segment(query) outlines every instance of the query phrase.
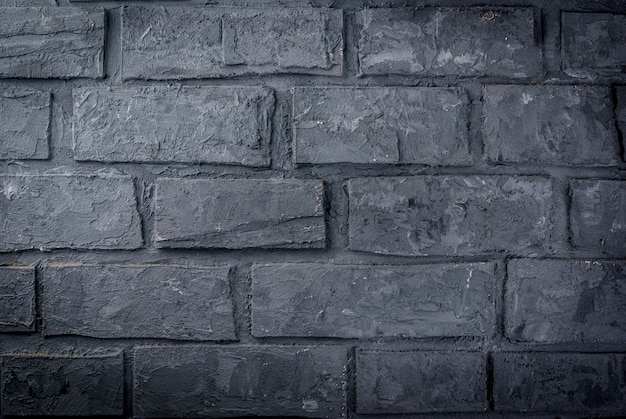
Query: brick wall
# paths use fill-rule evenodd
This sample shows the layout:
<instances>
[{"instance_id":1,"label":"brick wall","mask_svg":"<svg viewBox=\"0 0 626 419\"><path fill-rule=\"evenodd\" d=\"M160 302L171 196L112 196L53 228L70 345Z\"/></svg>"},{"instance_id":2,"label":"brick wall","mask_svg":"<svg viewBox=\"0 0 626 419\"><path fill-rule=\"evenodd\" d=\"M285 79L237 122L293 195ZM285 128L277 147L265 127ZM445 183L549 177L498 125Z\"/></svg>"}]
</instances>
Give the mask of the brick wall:
<instances>
[{"instance_id":1,"label":"brick wall","mask_svg":"<svg viewBox=\"0 0 626 419\"><path fill-rule=\"evenodd\" d=\"M155 417L235 417L251 415L341 418L432 417L620 416L626 413L626 170L623 134L626 129L626 8L621 1L449 1L297 0L133 1L3 0L0 11L0 417L28 415Z\"/></svg>"}]
</instances>

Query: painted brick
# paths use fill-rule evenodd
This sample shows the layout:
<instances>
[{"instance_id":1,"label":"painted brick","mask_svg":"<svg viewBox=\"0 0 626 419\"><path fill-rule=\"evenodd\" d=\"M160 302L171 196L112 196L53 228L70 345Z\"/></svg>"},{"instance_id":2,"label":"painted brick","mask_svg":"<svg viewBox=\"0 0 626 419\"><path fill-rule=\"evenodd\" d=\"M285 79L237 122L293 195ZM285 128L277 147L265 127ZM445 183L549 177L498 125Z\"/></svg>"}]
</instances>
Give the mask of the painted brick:
<instances>
[{"instance_id":1,"label":"painted brick","mask_svg":"<svg viewBox=\"0 0 626 419\"><path fill-rule=\"evenodd\" d=\"M489 263L399 266L372 266L317 264L276 264L254 265L252 271L252 334L259 337L274 336L308 336L354 338L369 338L381 336L404 336L415 337L438 336L490 336L494 329L494 265Z\"/></svg>"},{"instance_id":2,"label":"painted brick","mask_svg":"<svg viewBox=\"0 0 626 419\"><path fill-rule=\"evenodd\" d=\"M182 162L239 164L251 166L268 166L270 162L269 144L271 135L271 121L274 105L273 91L265 88L247 87L227 87L154 86L150 87L83 88L74 90L74 107L73 130L75 159L110 162Z\"/></svg>"},{"instance_id":3,"label":"painted brick","mask_svg":"<svg viewBox=\"0 0 626 419\"><path fill-rule=\"evenodd\" d=\"M104 338L140 337L145 338L162 338L186 340L232 340L236 339L228 276L229 268L225 266L197 268L140 265L126 266L95 266L62 264L47 266L44 277L44 335L72 334Z\"/></svg>"},{"instance_id":4,"label":"painted brick","mask_svg":"<svg viewBox=\"0 0 626 419\"><path fill-rule=\"evenodd\" d=\"M322 346L308 347L263 345L259 346L225 347L145 347L136 349L134 413L140 417L194 417L279 416L318 417L338 418L345 414L345 370L348 356L344 347Z\"/></svg>"},{"instance_id":5,"label":"painted brick","mask_svg":"<svg viewBox=\"0 0 626 419\"><path fill-rule=\"evenodd\" d=\"M343 15L340 9L312 8L240 8L217 8L127 6L123 8L122 25L123 78L128 79L171 79L224 77L248 74L300 73L311 74L341 75L343 64Z\"/></svg>"},{"instance_id":6,"label":"painted brick","mask_svg":"<svg viewBox=\"0 0 626 419\"><path fill-rule=\"evenodd\" d=\"M364 414L423 413L444 412L476 412L487 410L487 377L486 354L467 352L463 353L423 352L414 351L402 352L357 350L356 367L356 398L357 412Z\"/></svg>"},{"instance_id":7,"label":"painted brick","mask_svg":"<svg viewBox=\"0 0 626 419\"><path fill-rule=\"evenodd\" d=\"M570 196L571 200L570 221L571 238L573 246L580 249L599 251L607 254L620 255L626 255L626 181L587 179L570 181Z\"/></svg>"},{"instance_id":8,"label":"painted brick","mask_svg":"<svg viewBox=\"0 0 626 419\"><path fill-rule=\"evenodd\" d=\"M353 250L396 255L468 255L504 251L516 254L528 254L547 251L552 228L553 210L553 195L551 182L545 178L525 176L417 176L411 177L377 178L359 178L348 181L349 205L349 248Z\"/></svg>"},{"instance_id":9,"label":"painted brick","mask_svg":"<svg viewBox=\"0 0 626 419\"><path fill-rule=\"evenodd\" d=\"M626 355L619 354L526 353L502 353L494 355L493 363L494 373L494 398L496 410L527 412L586 412L623 413L626 408Z\"/></svg>"},{"instance_id":10,"label":"painted brick","mask_svg":"<svg viewBox=\"0 0 626 419\"><path fill-rule=\"evenodd\" d=\"M50 93L22 87L5 87L0 93L0 114L3 122L0 126L0 159L47 159L49 155L49 134L51 111L51 97Z\"/></svg>"},{"instance_id":11,"label":"painted brick","mask_svg":"<svg viewBox=\"0 0 626 419\"><path fill-rule=\"evenodd\" d=\"M0 12L0 21L5 22L0 27L0 78L69 78L78 77L99 78L104 76L103 63L105 32L105 15L103 10L89 11L77 8L65 7L1 7Z\"/></svg>"},{"instance_id":12,"label":"painted brick","mask_svg":"<svg viewBox=\"0 0 626 419\"><path fill-rule=\"evenodd\" d=\"M17 175L15 176L0 176L1 193L0 198L0 251L11 251L29 249L79 248L92 249L133 249L142 246L141 223L137 210L134 188L131 178L127 176L109 175Z\"/></svg>"},{"instance_id":13,"label":"painted brick","mask_svg":"<svg viewBox=\"0 0 626 419\"><path fill-rule=\"evenodd\" d=\"M33 267L19 266L9 266L5 267L0 267L0 332L28 332L35 331L35 271Z\"/></svg>"},{"instance_id":14,"label":"painted brick","mask_svg":"<svg viewBox=\"0 0 626 419\"><path fill-rule=\"evenodd\" d=\"M294 155L296 163L312 164L333 163L374 163L444 165L467 165L471 163L468 145L467 121L469 110L467 94L461 89L449 88L334 88L296 88L293 93L294 109Z\"/></svg>"},{"instance_id":15,"label":"painted brick","mask_svg":"<svg viewBox=\"0 0 626 419\"><path fill-rule=\"evenodd\" d=\"M476 76L487 75L522 78L540 74L542 70L540 47L537 42L534 13L532 8L503 8L491 9L477 8L447 8L406 9L400 8L387 9L383 8L367 9L357 14L357 21L360 27L357 43L360 73L365 74L382 74L391 73L411 75L438 76L442 75L459 76Z\"/></svg>"},{"instance_id":16,"label":"painted brick","mask_svg":"<svg viewBox=\"0 0 626 419\"><path fill-rule=\"evenodd\" d=\"M322 181L273 179L258 180L246 179L192 179L160 178L157 182L156 215L156 246L167 248L224 248L237 249L254 247L271 248L325 248L326 235L324 213L324 187Z\"/></svg>"},{"instance_id":17,"label":"painted brick","mask_svg":"<svg viewBox=\"0 0 626 419\"><path fill-rule=\"evenodd\" d=\"M621 73L626 65L626 51L623 47L626 43L626 14L596 13L584 13L562 12L562 68L567 72L573 75L583 75L590 72L612 72L616 74Z\"/></svg>"},{"instance_id":18,"label":"painted brick","mask_svg":"<svg viewBox=\"0 0 626 419\"><path fill-rule=\"evenodd\" d=\"M2 415L22 416L33 415L73 416L108 415L123 415L123 355L119 354L78 357L68 357L61 355L45 355L39 354L2 356Z\"/></svg>"},{"instance_id":19,"label":"painted brick","mask_svg":"<svg viewBox=\"0 0 626 419\"><path fill-rule=\"evenodd\" d=\"M614 165L618 164L619 144L613 116L610 88L604 87L574 86L532 86L490 85L484 87L483 102L483 137L485 157L491 162L522 163L549 163L563 165L586 165L591 166Z\"/></svg>"},{"instance_id":20,"label":"painted brick","mask_svg":"<svg viewBox=\"0 0 626 419\"><path fill-rule=\"evenodd\" d=\"M623 314L626 310L626 262L550 260L521 259L510 261L508 265L508 277L506 289L506 302L505 327L508 338L519 341L550 342L609 342L617 343L626 342L626 325Z\"/></svg>"}]
</instances>

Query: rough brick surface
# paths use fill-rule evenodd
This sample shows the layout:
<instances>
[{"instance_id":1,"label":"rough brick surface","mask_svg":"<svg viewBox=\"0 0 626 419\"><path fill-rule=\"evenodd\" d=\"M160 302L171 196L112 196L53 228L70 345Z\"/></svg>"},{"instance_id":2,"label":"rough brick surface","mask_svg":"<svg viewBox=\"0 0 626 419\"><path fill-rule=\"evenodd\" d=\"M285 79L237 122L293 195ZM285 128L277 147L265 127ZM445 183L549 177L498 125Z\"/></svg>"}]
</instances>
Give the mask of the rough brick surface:
<instances>
[{"instance_id":1,"label":"rough brick surface","mask_svg":"<svg viewBox=\"0 0 626 419\"><path fill-rule=\"evenodd\" d=\"M46 268L43 282L45 291L43 311L45 335L73 334L105 338L134 337L144 337L190 340L235 340L233 310L228 279L229 267L192 268L169 266L65 266L51 265Z\"/></svg>"},{"instance_id":2,"label":"rough brick surface","mask_svg":"<svg viewBox=\"0 0 626 419\"><path fill-rule=\"evenodd\" d=\"M467 120L469 109L467 96L464 90L453 88L300 88L294 89L294 158L297 163L321 164L326 163L373 163L445 165L468 165L470 161L468 145Z\"/></svg>"},{"instance_id":3,"label":"rough brick surface","mask_svg":"<svg viewBox=\"0 0 626 419\"><path fill-rule=\"evenodd\" d=\"M534 76L542 71L540 46L536 43L534 14L531 8L473 8L379 9L363 10L357 14L360 30L357 46L361 74L380 74L391 73L436 76L441 75L468 76L493 75L518 78Z\"/></svg>"},{"instance_id":4,"label":"rough brick surface","mask_svg":"<svg viewBox=\"0 0 626 419\"><path fill-rule=\"evenodd\" d=\"M0 19L4 24L0 26L0 77L9 78L65 78L80 77L99 78L103 76L103 62L105 31L105 17L103 9L90 11L77 8L63 7L1 7L0 12Z\"/></svg>"},{"instance_id":5,"label":"rough brick surface","mask_svg":"<svg viewBox=\"0 0 626 419\"><path fill-rule=\"evenodd\" d=\"M563 165L616 165L619 160L619 144L612 113L611 93L608 87L571 86L539 86L489 85L484 87L483 106L483 132L484 152L487 159L493 162L520 163L549 163Z\"/></svg>"},{"instance_id":6,"label":"rough brick surface","mask_svg":"<svg viewBox=\"0 0 626 419\"><path fill-rule=\"evenodd\" d=\"M0 159L47 159L49 155L49 134L51 111L51 100L50 93L22 87L11 87L1 86L5 88L0 93L0 113L3 119L3 123L0 127Z\"/></svg>"},{"instance_id":7,"label":"rough brick surface","mask_svg":"<svg viewBox=\"0 0 626 419\"><path fill-rule=\"evenodd\" d=\"M123 78L168 79L223 77L246 74L297 73L341 75L343 63L343 15L341 10L320 8L259 9L128 6L123 8L122 26Z\"/></svg>"},{"instance_id":8,"label":"rough brick surface","mask_svg":"<svg viewBox=\"0 0 626 419\"><path fill-rule=\"evenodd\" d=\"M10 251L26 249L82 248L91 249L133 249L142 246L141 227L132 180L129 176L108 175L76 176L64 175L0 176L0 251Z\"/></svg>"},{"instance_id":9,"label":"rough brick surface","mask_svg":"<svg viewBox=\"0 0 626 419\"><path fill-rule=\"evenodd\" d=\"M0 267L0 332L29 332L35 330L35 271L33 267L13 266L7 267Z\"/></svg>"},{"instance_id":10,"label":"rough brick surface","mask_svg":"<svg viewBox=\"0 0 626 419\"><path fill-rule=\"evenodd\" d=\"M121 353L114 355L75 357L67 357L60 355L18 355L2 357L2 402L1 411L2 415L26 416L37 415L72 416L107 415L123 415L123 358Z\"/></svg>"},{"instance_id":11,"label":"rough brick surface","mask_svg":"<svg viewBox=\"0 0 626 419\"><path fill-rule=\"evenodd\" d=\"M350 213L349 218L349 249L385 254L408 255L466 255L500 251L506 251L515 254L527 254L548 249L553 213L553 195L551 181L538 177L478 176L420 176L416 177L368 178L351 179L348 184Z\"/></svg>"},{"instance_id":12,"label":"rough brick surface","mask_svg":"<svg viewBox=\"0 0 626 419\"><path fill-rule=\"evenodd\" d=\"M464 336L468 335L487 336L493 333L494 317L493 295L495 278L492 263L444 264L406 266L402 267L317 264L270 264L252 266L252 333L256 336L310 336L356 338L384 336Z\"/></svg>"},{"instance_id":13,"label":"rough brick surface","mask_svg":"<svg viewBox=\"0 0 626 419\"><path fill-rule=\"evenodd\" d=\"M575 248L598 251L613 255L626 255L626 182L620 181L589 179L584 180L572 180L570 184L570 196L571 200L570 219L571 240Z\"/></svg>"},{"instance_id":14,"label":"rough brick surface","mask_svg":"<svg viewBox=\"0 0 626 419\"><path fill-rule=\"evenodd\" d=\"M264 346L222 347L155 347L137 348L136 353L134 413L140 417L231 417L251 415L260 416L290 416L339 418L345 410L345 395L343 386L347 355L345 348L334 346L307 347L262 345Z\"/></svg>"},{"instance_id":15,"label":"rough brick surface","mask_svg":"<svg viewBox=\"0 0 626 419\"><path fill-rule=\"evenodd\" d=\"M412 351L408 352L374 351L359 350L357 354L356 369L356 394L357 412L365 414L422 413L445 412L469 412L486 410L488 406L487 397L487 378L486 355L479 353L466 352L450 353Z\"/></svg>"},{"instance_id":16,"label":"rough brick surface","mask_svg":"<svg viewBox=\"0 0 626 419\"><path fill-rule=\"evenodd\" d=\"M615 113L618 129L620 133L622 143L621 145L623 153L621 158L626 162L626 140L623 139L626 138L626 87L615 87L615 96L616 100L615 107Z\"/></svg>"},{"instance_id":17,"label":"rough brick surface","mask_svg":"<svg viewBox=\"0 0 626 419\"><path fill-rule=\"evenodd\" d=\"M274 100L272 91L264 88L226 87L153 86L149 87L86 88L74 90L74 107L73 130L75 159L111 162L187 162L241 164L251 166L268 166L270 161L269 147Z\"/></svg>"},{"instance_id":18,"label":"rough brick surface","mask_svg":"<svg viewBox=\"0 0 626 419\"><path fill-rule=\"evenodd\" d=\"M494 398L496 410L530 412L588 412L623 413L626 408L626 356L618 354L516 353L494 354L493 366L494 370Z\"/></svg>"},{"instance_id":19,"label":"rough brick surface","mask_svg":"<svg viewBox=\"0 0 626 419\"><path fill-rule=\"evenodd\" d=\"M323 202L324 192L323 182L313 180L284 180L276 179L262 180L240 179L218 180L202 179L192 180L161 178L157 183L156 226L157 232L156 243L158 247L230 248L235 249L254 247L301 248L324 248L326 238Z\"/></svg>"}]
</instances>

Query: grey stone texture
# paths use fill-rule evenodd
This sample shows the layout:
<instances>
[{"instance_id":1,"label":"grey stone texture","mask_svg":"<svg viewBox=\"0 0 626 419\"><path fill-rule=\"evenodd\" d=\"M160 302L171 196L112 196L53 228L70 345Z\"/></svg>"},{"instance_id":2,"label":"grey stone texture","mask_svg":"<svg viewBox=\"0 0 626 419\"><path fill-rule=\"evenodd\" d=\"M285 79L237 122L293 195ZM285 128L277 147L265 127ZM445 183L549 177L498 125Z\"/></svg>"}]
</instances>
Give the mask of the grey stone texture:
<instances>
[{"instance_id":1,"label":"grey stone texture","mask_svg":"<svg viewBox=\"0 0 626 419\"><path fill-rule=\"evenodd\" d=\"M44 336L70 334L103 338L161 338L185 340L236 340L235 329L227 266L194 268L176 266L120 265L51 265L46 267L43 282L45 296L43 306Z\"/></svg>"},{"instance_id":2,"label":"grey stone texture","mask_svg":"<svg viewBox=\"0 0 626 419\"><path fill-rule=\"evenodd\" d=\"M0 126L0 159L49 159L49 143L51 116L51 93L28 88L2 85L0 93L0 114L3 122Z\"/></svg>"},{"instance_id":3,"label":"grey stone texture","mask_svg":"<svg viewBox=\"0 0 626 419\"><path fill-rule=\"evenodd\" d=\"M79 357L71 357L58 354L6 355L2 357L2 376L1 383L2 395L1 414L15 416L85 416L98 415L121 416L123 412L123 400L124 390L123 379L124 371L122 354L99 355Z\"/></svg>"},{"instance_id":4,"label":"grey stone texture","mask_svg":"<svg viewBox=\"0 0 626 419\"><path fill-rule=\"evenodd\" d=\"M252 265L252 334L257 337L276 336L367 338L386 336L420 337L441 336L490 336L494 331L494 307L493 298L495 282L494 266L490 263L413 265L409 266L376 266L321 264L283 264Z\"/></svg>"},{"instance_id":5,"label":"grey stone texture","mask_svg":"<svg viewBox=\"0 0 626 419\"><path fill-rule=\"evenodd\" d=\"M74 90L74 111L73 122L74 156L76 160L85 160L111 162L184 162L230 164L253 166L268 166L270 162L271 119L274 107L274 96L271 90L260 87L218 87L160 86L144 87L90 87Z\"/></svg>"},{"instance_id":6,"label":"grey stone texture","mask_svg":"<svg viewBox=\"0 0 626 419\"><path fill-rule=\"evenodd\" d=\"M570 216L570 227L572 243L575 248L583 250L591 250L611 255L626 256L626 181L589 179L575 179L570 181L570 197L571 201Z\"/></svg>"},{"instance_id":7,"label":"grey stone texture","mask_svg":"<svg viewBox=\"0 0 626 419\"><path fill-rule=\"evenodd\" d=\"M622 143L621 145L623 153L621 157L626 162L626 140L623 139L626 138L626 86L621 86L619 87L614 87L616 104L615 102L615 116Z\"/></svg>"},{"instance_id":8,"label":"grey stone texture","mask_svg":"<svg viewBox=\"0 0 626 419\"><path fill-rule=\"evenodd\" d=\"M35 332L35 326L36 306L35 283L35 271L34 267L22 266L4 266L0 268L0 332Z\"/></svg>"},{"instance_id":9,"label":"grey stone texture","mask_svg":"<svg viewBox=\"0 0 626 419\"><path fill-rule=\"evenodd\" d=\"M286 416L325 418L337 418L345 416L346 398L344 386L347 351L344 347L319 345L312 347L298 346L256 345L233 347L188 346L164 347L139 347L136 351L134 414L140 417L190 417Z\"/></svg>"},{"instance_id":10,"label":"grey stone texture","mask_svg":"<svg viewBox=\"0 0 626 419\"><path fill-rule=\"evenodd\" d=\"M324 215L324 182L315 180L261 179L190 179L160 178L157 182L156 213L156 246L164 248L222 248L237 249L257 247L264 248L323 248L326 244L326 229Z\"/></svg>"},{"instance_id":11,"label":"grey stone texture","mask_svg":"<svg viewBox=\"0 0 626 419\"><path fill-rule=\"evenodd\" d=\"M122 10L122 33L123 77L127 79L182 79L227 77L236 75L290 73L341 75L343 64L343 15L341 9L313 8L211 8L163 6L125 6Z\"/></svg>"},{"instance_id":12,"label":"grey stone texture","mask_svg":"<svg viewBox=\"0 0 626 419\"><path fill-rule=\"evenodd\" d=\"M474 352L434 352L408 351L404 352L357 350L356 367L356 409L358 413L367 414L433 413L438 412L481 412L488 409L487 392L487 359L485 354Z\"/></svg>"},{"instance_id":13,"label":"grey stone texture","mask_svg":"<svg viewBox=\"0 0 626 419\"><path fill-rule=\"evenodd\" d=\"M428 255L470 255L505 251L511 254L530 254L549 251L554 209L552 183L546 178L529 176L416 176L404 177L356 178L348 181L349 206L349 249L391 255L423 256Z\"/></svg>"},{"instance_id":14,"label":"grey stone texture","mask_svg":"<svg viewBox=\"0 0 626 419\"><path fill-rule=\"evenodd\" d=\"M539 75L542 71L541 49L536 39L535 15L532 8L492 8L472 7L468 8L372 8L357 13L357 21L360 26L357 43L360 72L365 75L393 73L407 75L440 76L479 76L484 75L523 78Z\"/></svg>"},{"instance_id":15,"label":"grey stone texture","mask_svg":"<svg viewBox=\"0 0 626 419\"><path fill-rule=\"evenodd\" d=\"M137 211L135 193L132 180L128 175L0 175L0 251L4 252L29 249L77 248L82 249L134 249L142 246L141 222Z\"/></svg>"},{"instance_id":16,"label":"grey stone texture","mask_svg":"<svg viewBox=\"0 0 626 419\"><path fill-rule=\"evenodd\" d=\"M624 316L626 309L626 262L518 259L509 261L505 301L505 328L507 336L512 340L550 343L567 342L626 343L626 323Z\"/></svg>"},{"instance_id":17,"label":"grey stone texture","mask_svg":"<svg viewBox=\"0 0 626 419\"><path fill-rule=\"evenodd\" d=\"M465 91L457 88L349 88L343 87L321 88L303 88L295 88L293 92L294 109L293 114L294 150L294 161L299 164L354 163L371 163L443 165L469 165L468 124L469 103Z\"/></svg>"},{"instance_id":18,"label":"grey stone texture","mask_svg":"<svg viewBox=\"0 0 626 419\"><path fill-rule=\"evenodd\" d=\"M103 62L105 35L105 12L101 9L87 10L69 7L0 7L0 44L0 78L57 78L66 79L78 77L99 78L104 76Z\"/></svg>"},{"instance_id":19,"label":"grey stone texture","mask_svg":"<svg viewBox=\"0 0 626 419\"><path fill-rule=\"evenodd\" d=\"M626 410L626 356L621 354L602 353L598 354L554 353L496 353L493 358L494 380L494 395L495 409L501 411L532 412L587 412L621 414Z\"/></svg>"},{"instance_id":20,"label":"grey stone texture","mask_svg":"<svg viewBox=\"0 0 626 419\"><path fill-rule=\"evenodd\" d=\"M487 160L497 163L545 163L563 165L605 166L619 164L619 142L613 117L612 105L610 88L593 86L536 86L514 85L486 85L483 91L483 131L484 153Z\"/></svg>"}]
</instances>

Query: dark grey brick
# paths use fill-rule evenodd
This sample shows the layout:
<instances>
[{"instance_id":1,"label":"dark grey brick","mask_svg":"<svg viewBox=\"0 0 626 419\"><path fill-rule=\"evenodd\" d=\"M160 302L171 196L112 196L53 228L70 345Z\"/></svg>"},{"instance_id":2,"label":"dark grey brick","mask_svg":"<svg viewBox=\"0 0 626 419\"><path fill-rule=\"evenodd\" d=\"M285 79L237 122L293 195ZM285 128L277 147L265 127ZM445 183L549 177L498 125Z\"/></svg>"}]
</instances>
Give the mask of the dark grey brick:
<instances>
[{"instance_id":1,"label":"dark grey brick","mask_svg":"<svg viewBox=\"0 0 626 419\"><path fill-rule=\"evenodd\" d=\"M322 182L316 180L254 179L192 179L160 178L157 182L156 215L156 246L168 248L228 248L235 249L255 247L270 248L325 248L326 233L324 214L324 187Z\"/></svg>"},{"instance_id":2,"label":"dark grey brick","mask_svg":"<svg viewBox=\"0 0 626 419\"><path fill-rule=\"evenodd\" d=\"M504 251L514 254L528 254L547 251L552 229L553 211L553 194L551 181L545 178L528 176L419 176L415 177L375 178L356 178L348 182L349 200L349 248L353 250L400 255L468 255Z\"/></svg>"},{"instance_id":3,"label":"dark grey brick","mask_svg":"<svg viewBox=\"0 0 626 419\"><path fill-rule=\"evenodd\" d=\"M228 278L229 267L225 266L217 267L191 268L161 265L157 266L140 265L122 266L55 265L47 266L44 277L44 300L43 311L45 335L73 334L104 338L134 337L191 340L236 340L233 311Z\"/></svg>"},{"instance_id":4,"label":"dark grey brick","mask_svg":"<svg viewBox=\"0 0 626 419\"><path fill-rule=\"evenodd\" d=\"M30 332L35 330L35 269L32 267L20 266L9 266L5 267L0 267L0 332Z\"/></svg>"},{"instance_id":5,"label":"dark grey brick","mask_svg":"<svg viewBox=\"0 0 626 419\"><path fill-rule=\"evenodd\" d=\"M626 262L551 260L522 259L510 261L508 265L508 277L506 289L506 310L505 319L507 336L513 340L543 342L606 342L621 343L626 342L626 323L623 315L626 311Z\"/></svg>"},{"instance_id":6,"label":"dark grey brick","mask_svg":"<svg viewBox=\"0 0 626 419\"><path fill-rule=\"evenodd\" d=\"M462 89L450 88L295 88L294 93L294 155L296 163L314 164L327 163L395 163L437 165L467 165L471 163L468 147L467 121L469 109L467 95Z\"/></svg>"},{"instance_id":7,"label":"dark grey brick","mask_svg":"<svg viewBox=\"0 0 626 419\"><path fill-rule=\"evenodd\" d=\"M82 88L74 90L74 109L73 130L75 159L111 162L185 162L239 164L251 166L268 166L270 162L269 147L274 100L273 92L267 88L245 87L226 87L155 86L151 87Z\"/></svg>"},{"instance_id":8,"label":"dark grey brick","mask_svg":"<svg viewBox=\"0 0 626 419\"><path fill-rule=\"evenodd\" d=\"M586 165L591 166L614 165L618 164L619 145L612 108L610 88L604 87L574 86L552 86L490 85L484 87L483 104L483 132L484 152L487 159L492 162L523 163L548 163L564 165Z\"/></svg>"},{"instance_id":9,"label":"dark grey brick","mask_svg":"<svg viewBox=\"0 0 626 419\"><path fill-rule=\"evenodd\" d=\"M623 413L626 409L626 356L622 354L524 353L500 353L493 356L495 409L505 411L534 412L574 412Z\"/></svg>"},{"instance_id":10,"label":"dark grey brick","mask_svg":"<svg viewBox=\"0 0 626 419\"><path fill-rule=\"evenodd\" d=\"M222 347L193 346L159 347L141 347L136 350L134 414L140 417L214 417L259 416L291 416L339 418L345 416L345 370L347 362L346 348L334 346L318 346L312 347L260 345L256 346Z\"/></svg>"},{"instance_id":11,"label":"dark grey brick","mask_svg":"<svg viewBox=\"0 0 626 419\"><path fill-rule=\"evenodd\" d=\"M598 13L584 13L562 12L562 68L568 73L575 76L579 75L584 76L591 72L612 73L618 74L623 72L626 65L626 50L624 46L626 42L626 14Z\"/></svg>"},{"instance_id":12,"label":"dark grey brick","mask_svg":"<svg viewBox=\"0 0 626 419\"><path fill-rule=\"evenodd\" d=\"M123 355L119 353L108 355L77 357L68 357L56 354L46 355L39 354L2 356L2 414L18 416L39 415L70 416L111 415L123 415Z\"/></svg>"},{"instance_id":13,"label":"dark grey brick","mask_svg":"<svg viewBox=\"0 0 626 419\"><path fill-rule=\"evenodd\" d=\"M355 338L386 336L424 337L429 336L490 336L494 331L494 266L490 263L463 263L403 266L373 266L314 264L278 264L254 265L252 271L252 334L256 336L309 336Z\"/></svg>"},{"instance_id":14,"label":"dark grey brick","mask_svg":"<svg viewBox=\"0 0 626 419\"><path fill-rule=\"evenodd\" d=\"M621 157L625 162L626 160L626 96L626 85L621 87L616 87L615 90L616 103L615 104L615 112L617 123L617 125L621 135L622 144L621 144L623 153Z\"/></svg>"},{"instance_id":15,"label":"dark grey brick","mask_svg":"<svg viewBox=\"0 0 626 419\"><path fill-rule=\"evenodd\" d=\"M0 19L3 23L0 27L0 77L9 78L67 78L80 77L99 78L103 76L103 62L105 31L105 15L103 10L89 11L77 8L65 7L0 7Z\"/></svg>"},{"instance_id":16,"label":"dark grey brick","mask_svg":"<svg viewBox=\"0 0 626 419\"><path fill-rule=\"evenodd\" d=\"M208 78L252 74L295 73L341 75L343 63L343 17L341 9L311 8L223 8L124 6L122 22L123 78L158 79Z\"/></svg>"},{"instance_id":17,"label":"dark grey brick","mask_svg":"<svg viewBox=\"0 0 626 419\"><path fill-rule=\"evenodd\" d=\"M535 36L535 20L532 8L475 8L447 8L406 9L400 8L387 9L383 8L367 9L356 14L360 29L357 42L359 65L361 74L384 74L389 73L432 76L445 75L473 76L488 75L521 78L541 74L541 52Z\"/></svg>"},{"instance_id":18,"label":"dark grey brick","mask_svg":"<svg viewBox=\"0 0 626 419\"><path fill-rule=\"evenodd\" d=\"M570 185L570 195L571 199L570 222L571 238L573 246L579 249L598 251L611 255L626 255L626 181L587 179L585 180L571 180Z\"/></svg>"},{"instance_id":19,"label":"dark grey brick","mask_svg":"<svg viewBox=\"0 0 626 419\"><path fill-rule=\"evenodd\" d=\"M478 353L464 352L420 352L416 351L402 352L357 350L356 367L356 404L358 413L367 414L418 413L449 412L476 412L487 410L487 378L486 355Z\"/></svg>"},{"instance_id":20,"label":"dark grey brick","mask_svg":"<svg viewBox=\"0 0 626 419\"><path fill-rule=\"evenodd\" d=\"M16 175L14 176L0 176L0 251L11 251L27 249L81 248L92 249L133 249L142 246L141 223L136 207L136 200L132 179L128 176L106 175Z\"/></svg>"},{"instance_id":21,"label":"dark grey brick","mask_svg":"<svg viewBox=\"0 0 626 419\"><path fill-rule=\"evenodd\" d=\"M5 88L0 93L0 113L2 120L0 127L0 159L47 159L49 155L49 132L51 112L51 97L50 93L22 87L9 87L1 86Z\"/></svg>"}]
</instances>

